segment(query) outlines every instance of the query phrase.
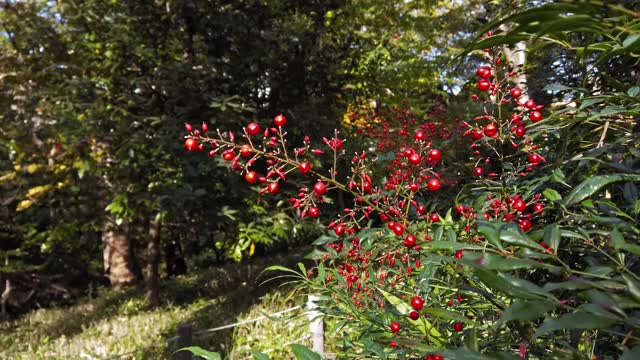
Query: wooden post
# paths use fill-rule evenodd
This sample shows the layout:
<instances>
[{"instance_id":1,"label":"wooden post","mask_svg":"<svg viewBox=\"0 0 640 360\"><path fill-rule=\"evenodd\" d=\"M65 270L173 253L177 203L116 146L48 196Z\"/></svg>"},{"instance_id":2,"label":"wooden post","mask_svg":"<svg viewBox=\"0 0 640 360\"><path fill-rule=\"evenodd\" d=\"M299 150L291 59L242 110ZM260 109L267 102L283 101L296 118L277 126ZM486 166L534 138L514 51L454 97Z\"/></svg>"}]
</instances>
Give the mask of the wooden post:
<instances>
[{"instance_id":1,"label":"wooden post","mask_svg":"<svg viewBox=\"0 0 640 360\"><path fill-rule=\"evenodd\" d=\"M316 295L308 295L307 309L308 309L307 315L310 322L309 328L311 333L312 346L312 350L324 357L324 333L322 313L316 309L318 308L316 302L321 299Z\"/></svg>"},{"instance_id":2,"label":"wooden post","mask_svg":"<svg viewBox=\"0 0 640 360\"><path fill-rule=\"evenodd\" d=\"M177 335L178 335L177 345L178 349L186 348L192 345L192 338L193 328L191 323L186 323L188 324L183 324L178 327ZM188 351L180 351L176 353L176 360L192 360L192 353Z\"/></svg>"}]
</instances>

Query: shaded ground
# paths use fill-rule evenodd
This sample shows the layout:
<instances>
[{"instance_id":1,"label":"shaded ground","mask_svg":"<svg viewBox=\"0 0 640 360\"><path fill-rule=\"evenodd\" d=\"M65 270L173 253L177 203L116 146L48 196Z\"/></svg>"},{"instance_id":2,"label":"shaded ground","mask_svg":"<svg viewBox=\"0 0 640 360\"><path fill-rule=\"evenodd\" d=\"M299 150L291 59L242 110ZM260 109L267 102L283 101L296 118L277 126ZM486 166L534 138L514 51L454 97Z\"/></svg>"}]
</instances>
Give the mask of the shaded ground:
<instances>
[{"instance_id":1,"label":"shaded ground","mask_svg":"<svg viewBox=\"0 0 640 360\"><path fill-rule=\"evenodd\" d=\"M268 275L257 281L257 277L264 268L275 264L293 267L305 252L300 251L294 254L255 259L247 263L233 264L199 273L165 281L162 285L163 306L157 309L145 310L144 289L132 289L116 293L106 291L96 299L85 301L72 307L38 310L12 321L0 323L0 359L101 359L136 351L117 359L168 359L176 346L163 341L173 337L179 324L191 321L195 330L216 327L274 312L296 305L304 300L300 297L285 301L287 289L279 288L276 281L258 286ZM202 335L194 337L194 344L208 349L223 352L228 358L239 359L249 357L251 348L272 352L279 359L288 357L286 351L272 349L282 349L286 343L303 336L305 329L303 317L295 317L285 321L275 322L268 320L232 329Z\"/></svg>"}]
</instances>

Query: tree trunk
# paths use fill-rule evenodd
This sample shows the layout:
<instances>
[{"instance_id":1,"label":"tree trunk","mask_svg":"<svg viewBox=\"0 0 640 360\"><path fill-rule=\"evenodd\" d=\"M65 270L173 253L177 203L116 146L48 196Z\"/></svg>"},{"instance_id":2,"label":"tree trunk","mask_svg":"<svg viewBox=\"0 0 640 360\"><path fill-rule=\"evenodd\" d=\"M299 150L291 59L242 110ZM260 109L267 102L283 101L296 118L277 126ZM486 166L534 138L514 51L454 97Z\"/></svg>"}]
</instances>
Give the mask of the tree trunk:
<instances>
[{"instance_id":1,"label":"tree trunk","mask_svg":"<svg viewBox=\"0 0 640 360\"><path fill-rule=\"evenodd\" d=\"M520 72L515 79L515 82L525 94L519 99L523 103L528 97L526 93L527 87L527 80L526 75L522 69L525 63L526 57L526 43L523 41L517 43L511 48L507 47L503 47L503 52L508 63L516 70L520 70Z\"/></svg>"},{"instance_id":2,"label":"tree trunk","mask_svg":"<svg viewBox=\"0 0 640 360\"><path fill-rule=\"evenodd\" d=\"M120 226L116 224L112 216L108 215L103 225L102 240L105 246L103 256L105 273L108 277L113 288L118 289L136 283L136 278L133 269L133 259L131 255L131 246L126 222Z\"/></svg>"},{"instance_id":3,"label":"tree trunk","mask_svg":"<svg viewBox=\"0 0 640 360\"><path fill-rule=\"evenodd\" d=\"M157 216L149 222L149 238L147 250L148 250L148 268L147 291L147 304L151 307L156 307L160 305L159 274L160 250L160 239L161 223L160 216Z\"/></svg>"},{"instance_id":4,"label":"tree trunk","mask_svg":"<svg viewBox=\"0 0 640 360\"><path fill-rule=\"evenodd\" d=\"M4 289L0 295L0 318L4 319L7 315L6 310L6 303L11 295L12 289L11 283L9 277L7 276L5 283ZM5 256L4 262L4 266L8 268L9 262L9 257Z\"/></svg>"}]
</instances>

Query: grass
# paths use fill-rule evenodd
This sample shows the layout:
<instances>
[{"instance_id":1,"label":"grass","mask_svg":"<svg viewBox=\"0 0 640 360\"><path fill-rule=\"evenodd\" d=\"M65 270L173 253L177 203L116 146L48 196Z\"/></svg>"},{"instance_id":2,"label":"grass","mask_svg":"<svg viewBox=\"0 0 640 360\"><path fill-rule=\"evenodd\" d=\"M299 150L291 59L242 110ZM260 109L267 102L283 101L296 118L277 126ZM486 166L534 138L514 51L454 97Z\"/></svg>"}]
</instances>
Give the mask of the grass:
<instances>
[{"instance_id":1,"label":"grass","mask_svg":"<svg viewBox=\"0 0 640 360\"><path fill-rule=\"evenodd\" d=\"M164 281L162 285L163 306L152 310L145 309L144 289L131 289L121 292L103 291L103 295L91 300L84 300L71 307L36 310L12 321L0 323L0 359L110 359L119 354L126 354L116 359L171 359L176 347L175 342L168 343L164 340L175 336L177 327L183 323L192 323L195 331L216 327L273 313L303 303L305 298L300 295L287 299L288 289L279 287L276 281L260 286L256 278L265 267L276 264L293 267L301 255L291 255L257 259L249 263L234 264ZM285 345L306 335L306 319L300 310L285 314L281 319L269 319L244 325L234 328L194 336L193 344L209 350L218 351L227 359L250 359L252 349L268 353L272 359L294 358Z\"/></svg>"}]
</instances>

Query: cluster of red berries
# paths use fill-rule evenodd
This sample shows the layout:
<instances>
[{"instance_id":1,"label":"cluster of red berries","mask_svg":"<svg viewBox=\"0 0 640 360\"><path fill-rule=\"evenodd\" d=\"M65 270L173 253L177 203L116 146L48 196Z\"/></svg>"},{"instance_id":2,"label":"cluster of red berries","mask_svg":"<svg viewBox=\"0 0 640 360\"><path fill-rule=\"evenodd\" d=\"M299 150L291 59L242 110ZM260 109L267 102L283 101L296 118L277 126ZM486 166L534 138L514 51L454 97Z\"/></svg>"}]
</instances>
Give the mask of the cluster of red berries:
<instances>
[{"instance_id":1,"label":"cluster of red berries","mask_svg":"<svg viewBox=\"0 0 640 360\"><path fill-rule=\"evenodd\" d=\"M478 89L482 92L490 91L490 95L483 102L492 103L500 107L509 103L513 104L514 110L507 119L498 118L484 107L484 113L473 118L477 122L486 121L486 124L471 125L465 122L468 127L464 134L472 139L471 149L478 158L477 166L472 170L475 177L489 176L491 178L501 177L507 175L498 171L493 171L486 169L497 161L495 157L501 144L510 144L512 148L526 154L528 162L523 164L522 169L518 172L517 176L526 176L526 172L533 171L534 167L546 160L536 152L538 146L532 142L527 133L527 118L534 124L544 119L541 111L545 106L537 104L533 99L522 100L524 94L521 88L511 83L517 72L508 69L506 64L502 63L500 55L493 57L489 56L491 63L478 68L476 73L480 78L477 84ZM475 93L472 97L475 101L481 99ZM486 148L487 155L483 157L482 148ZM484 165L479 164L484 161Z\"/></svg>"},{"instance_id":2,"label":"cluster of red berries","mask_svg":"<svg viewBox=\"0 0 640 360\"><path fill-rule=\"evenodd\" d=\"M485 109L485 113L475 118L477 125L471 126L468 122L456 120L452 127L445 126L445 106L439 103L423 122L410 111L396 107L365 116L366 124L355 131L369 145L371 150L350 154L347 163L351 171L338 177L336 159L345 154L344 141L336 130L331 138L323 138L319 147L312 147L310 137L305 137L302 146L290 150L285 140L287 119L282 113L274 118L272 127L263 128L256 122L249 123L237 140L234 132L217 132L209 138L209 128L204 122L199 130L185 123L187 134L184 144L185 150L201 152L210 147L209 156L220 154L233 170L241 172L248 183L261 185L260 194L279 194L283 183L294 173L311 178L307 186L298 186L297 195L289 198L290 206L299 212L300 217L318 218L327 192L336 189L348 192L353 198L353 206L344 209L327 227L337 237L335 242L327 244L329 251L323 255L323 260L333 261L335 272L326 274L322 282L344 284L349 303L357 309L365 309L377 305L383 309L387 300L376 289L379 285L387 289L406 290L407 279L414 275L414 269L423 269L420 258L424 259L423 249L429 249L433 227L451 226L452 217L466 237L458 241L479 241L484 239L473 228L479 211L486 219L518 223L523 232L531 229L533 217L545 209L537 194L528 200L519 195L502 198L487 197L486 208L481 209L460 205L455 206L457 215L449 213L443 218L432 208L427 207L440 190L452 188L459 182L446 172L447 153L452 151L450 138L456 134L472 137L471 149L478 159L473 169L474 176L495 178L507 176L502 167L495 166L505 157L499 156L504 144L511 143L518 154L527 153L526 171L545 161L527 134L527 118L534 123L542 120L542 106L529 99L522 102L523 90L507 85L515 73L511 71L502 79L498 77L503 68L498 58L489 66L482 66L477 70L479 91L490 91L491 98L487 100L501 106L510 103L517 108L508 119L496 117ZM362 231L371 220L380 220L388 229L378 231L376 238L390 241L376 241L374 245L363 246L364 238ZM410 298L411 311L407 315L411 321L419 320L425 299L417 295ZM334 155L334 165L326 173L313 167L319 162L315 157L329 152ZM401 320L389 322L389 329L393 334L402 330ZM452 332L463 332L465 323L458 321L451 323ZM381 163L384 167L384 182L378 187L376 180ZM263 176L253 167L258 161L267 168ZM452 257L459 259L464 256L464 250L457 250ZM431 354L424 359L442 359L442 355ZM482 155L488 149L490 155ZM338 302L338 294L332 296Z\"/></svg>"},{"instance_id":3,"label":"cluster of red berries","mask_svg":"<svg viewBox=\"0 0 640 360\"><path fill-rule=\"evenodd\" d=\"M523 197L519 194L508 197L504 199L496 198L494 199L491 195L487 196L487 200L490 202L488 211L484 211L484 218L488 220L495 219L499 221L512 222L517 221L521 229L525 232L531 229L533 225L531 221L534 215L542 213L544 210L544 204L540 200L540 194L535 194L529 205ZM527 208L531 208L532 212L526 213Z\"/></svg>"}]
</instances>

